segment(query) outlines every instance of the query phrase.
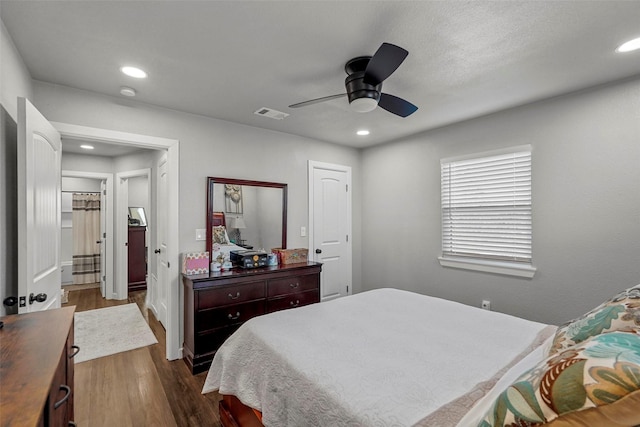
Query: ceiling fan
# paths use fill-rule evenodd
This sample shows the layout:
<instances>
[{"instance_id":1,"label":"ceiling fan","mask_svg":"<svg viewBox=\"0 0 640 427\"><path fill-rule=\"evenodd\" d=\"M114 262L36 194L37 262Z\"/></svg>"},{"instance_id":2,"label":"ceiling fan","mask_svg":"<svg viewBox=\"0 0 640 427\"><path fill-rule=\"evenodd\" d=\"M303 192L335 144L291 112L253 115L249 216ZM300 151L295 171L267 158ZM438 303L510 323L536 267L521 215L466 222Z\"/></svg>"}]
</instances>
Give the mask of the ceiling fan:
<instances>
[{"instance_id":1,"label":"ceiling fan","mask_svg":"<svg viewBox=\"0 0 640 427\"><path fill-rule=\"evenodd\" d=\"M390 76L401 64L408 55L408 51L398 46L388 43L383 43L373 56L362 56L351 59L344 65L347 76L345 80L346 93L327 96L290 105L289 108L298 108L347 96L352 110L359 112L369 112L379 106L389 112L402 117L407 117L416 111L418 107L399 97L381 92L382 82Z\"/></svg>"}]
</instances>

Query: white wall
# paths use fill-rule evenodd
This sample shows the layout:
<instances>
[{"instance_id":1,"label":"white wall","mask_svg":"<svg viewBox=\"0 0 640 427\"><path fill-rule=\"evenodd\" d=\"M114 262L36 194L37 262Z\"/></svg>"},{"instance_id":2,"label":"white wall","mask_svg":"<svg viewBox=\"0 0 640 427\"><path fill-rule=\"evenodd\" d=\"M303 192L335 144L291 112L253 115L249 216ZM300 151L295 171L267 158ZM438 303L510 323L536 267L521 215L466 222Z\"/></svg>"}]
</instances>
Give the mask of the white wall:
<instances>
[{"instance_id":1,"label":"white wall","mask_svg":"<svg viewBox=\"0 0 640 427\"><path fill-rule=\"evenodd\" d=\"M16 306L8 311L1 302L8 296L12 295L17 296L17 261L15 255L17 251L17 211L9 207L17 205L17 171L16 167L17 139L17 97L21 96L33 100L33 92L31 78L1 19L0 21L0 102L2 106L0 112L0 176L0 315L17 312Z\"/></svg>"},{"instance_id":2,"label":"white wall","mask_svg":"<svg viewBox=\"0 0 640 427\"><path fill-rule=\"evenodd\" d=\"M351 166L353 170L354 218L359 218L361 186L360 179L360 156L358 150L277 132L263 130L215 119L148 106L120 98L109 97L41 82L33 82L36 99L35 105L49 120L54 121L176 139L180 140L180 204L179 219L180 223L179 252L205 251L205 242L195 240L195 228L205 228L206 218L206 176L213 176L288 183L288 247L308 247L308 237L299 237L300 226L308 227L307 166L308 159ZM360 228L358 222L354 221L353 233L354 243L354 291L360 290ZM220 155L232 152L233 156Z\"/></svg>"},{"instance_id":3,"label":"white wall","mask_svg":"<svg viewBox=\"0 0 640 427\"><path fill-rule=\"evenodd\" d=\"M539 321L557 324L578 316L624 288L640 283L640 80L632 80L541 102L423 133L400 142L367 149L362 153L364 190L362 211L363 289L391 286L450 299L477 306L484 299L491 299L493 309ZM436 261L441 249L439 159L522 144L531 144L533 148L533 263L539 269L532 280L445 268Z\"/></svg>"}]
</instances>

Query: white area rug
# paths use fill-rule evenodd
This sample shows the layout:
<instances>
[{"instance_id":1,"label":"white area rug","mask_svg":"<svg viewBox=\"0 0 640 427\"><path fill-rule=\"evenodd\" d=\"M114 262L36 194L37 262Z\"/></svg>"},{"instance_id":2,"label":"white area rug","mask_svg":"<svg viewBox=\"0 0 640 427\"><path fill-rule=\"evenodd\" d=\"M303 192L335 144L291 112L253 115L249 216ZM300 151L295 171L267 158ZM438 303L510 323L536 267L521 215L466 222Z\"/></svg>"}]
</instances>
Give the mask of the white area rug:
<instances>
[{"instance_id":1,"label":"white area rug","mask_svg":"<svg viewBox=\"0 0 640 427\"><path fill-rule=\"evenodd\" d=\"M78 363L150 345L158 342L135 303L128 304L80 312L75 313L75 344L79 346L80 350L74 361Z\"/></svg>"}]
</instances>

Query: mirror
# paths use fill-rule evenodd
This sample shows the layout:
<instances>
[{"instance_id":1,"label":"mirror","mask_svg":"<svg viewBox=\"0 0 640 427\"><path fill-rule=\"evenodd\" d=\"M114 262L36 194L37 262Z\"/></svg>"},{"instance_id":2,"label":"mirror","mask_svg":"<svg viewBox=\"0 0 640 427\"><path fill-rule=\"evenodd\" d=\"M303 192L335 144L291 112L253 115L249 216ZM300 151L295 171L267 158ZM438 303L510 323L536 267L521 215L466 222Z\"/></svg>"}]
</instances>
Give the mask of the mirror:
<instances>
[{"instance_id":1,"label":"mirror","mask_svg":"<svg viewBox=\"0 0 640 427\"><path fill-rule=\"evenodd\" d=\"M206 232L207 246L211 259L217 259L221 256L227 256L229 251L234 250L251 249L255 250L264 249L268 252L273 248L286 248L287 200L287 184L213 177L207 177L207 228ZM217 243L217 252L212 246Z\"/></svg>"},{"instance_id":2,"label":"mirror","mask_svg":"<svg viewBox=\"0 0 640 427\"><path fill-rule=\"evenodd\" d=\"M143 226L147 226L147 222L145 212L143 207L129 207L128 224L131 225Z\"/></svg>"}]
</instances>

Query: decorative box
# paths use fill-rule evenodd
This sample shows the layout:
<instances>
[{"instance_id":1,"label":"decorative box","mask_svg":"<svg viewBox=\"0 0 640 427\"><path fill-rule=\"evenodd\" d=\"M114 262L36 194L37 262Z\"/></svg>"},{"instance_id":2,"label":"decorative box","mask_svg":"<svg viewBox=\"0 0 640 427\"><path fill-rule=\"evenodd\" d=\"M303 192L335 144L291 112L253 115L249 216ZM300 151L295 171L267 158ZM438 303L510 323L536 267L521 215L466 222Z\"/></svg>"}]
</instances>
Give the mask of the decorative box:
<instances>
[{"instance_id":1,"label":"decorative box","mask_svg":"<svg viewBox=\"0 0 640 427\"><path fill-rule=\"evenodd\" d=\"M186 253L182 253L182 273L186 275L209 274L209 251L204 252Z\"/></svg>"},{"instance_id":2,"label":"decorative box","mask_svg":"<svg viewBox=\"0 0 640 427\"><path fill-rule=\"evenodd\" d=\"M291 264L298 263L307 262L308 256L308 249L304 248L289 249L273 248L272 252L277 254L280 262L280 264Z\"/></svg>"}]
</instances>

